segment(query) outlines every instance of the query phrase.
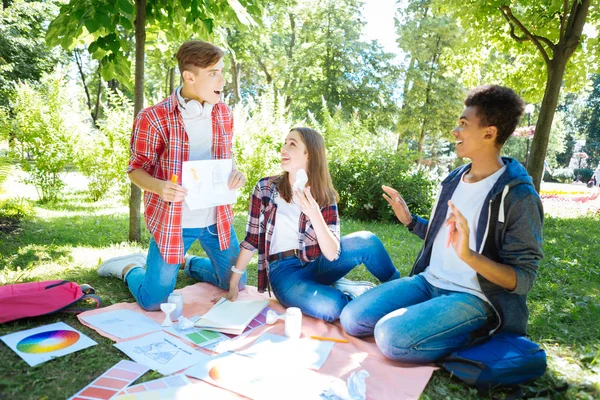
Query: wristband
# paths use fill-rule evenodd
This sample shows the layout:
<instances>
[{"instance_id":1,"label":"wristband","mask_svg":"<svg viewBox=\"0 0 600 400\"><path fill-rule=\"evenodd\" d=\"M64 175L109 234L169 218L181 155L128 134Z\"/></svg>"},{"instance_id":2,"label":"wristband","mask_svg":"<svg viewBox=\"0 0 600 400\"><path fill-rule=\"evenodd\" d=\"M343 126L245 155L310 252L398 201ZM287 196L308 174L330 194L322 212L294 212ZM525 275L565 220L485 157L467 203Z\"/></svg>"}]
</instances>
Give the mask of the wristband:
<instances>
[{"instance_id":1,"label":"wristband","mask_svg":"<svg viewBox=\"0 0 600 400\"><path fill-rule=\"evenodd\" d=\"M245 271L244 270L240 270L238 269L234 266L232 266L231 269L232 272L238 274L243 275Z\"/></svg>"}]
</instances>

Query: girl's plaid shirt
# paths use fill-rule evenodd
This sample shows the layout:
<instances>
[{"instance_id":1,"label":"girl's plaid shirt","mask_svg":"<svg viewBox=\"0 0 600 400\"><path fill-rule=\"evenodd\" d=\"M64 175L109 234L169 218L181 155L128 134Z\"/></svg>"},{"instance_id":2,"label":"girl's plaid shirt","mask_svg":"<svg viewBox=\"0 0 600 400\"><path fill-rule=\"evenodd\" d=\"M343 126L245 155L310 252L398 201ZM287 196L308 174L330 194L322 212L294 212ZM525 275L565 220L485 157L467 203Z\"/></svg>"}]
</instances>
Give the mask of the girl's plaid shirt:
<instances>
[{"instance_id":1,"label":"girl's plaid shirt","mask_svg":"<svg viewBox=\"0 0 600 400\"><path fill-rule=\"evenodd\" d=\"M181 184L182 162L189 160L189 143L181 114L178 110L176 92L171 96L158 103L139 112L135 120L130 145L130 159L128 170L142 169L157 179L169 180L173 174L177 175L179 184ZM181 222L182 202L174 203L165 202L156 193L144 192L144 213L146 225L156 242L165 261L170 264L180 263L184 261L184 251ZM212 108L212 138L213 144L212 153L214 159L232 159L233 127L233 118L229 107L221 101ZM217 206L217 229L221 251L230 247L230 233L233 217L232 206Z\"/></svg>"},{"instance_id":2,"label":"girl's plaid shirt","mask_svg":"<svg viewBox=\"0 0 600 400\"><path fill-rule=\"evenodd\" d=\"M274 202L279 195L276 185L281 176L272 176L261 179L256 185L250 200L245 240L239 245L243 248L252 251L258 250L258 292L264 292L268 286L268 261L270 244L275 224L277 206ZM314 260L321 255L321 250L317 241L316 234L310 221L305 214L301 213L298 229L299 234L298 239L299 258L306 263ZM340 226L337 205L333 204L321 208L321 212L326 223L337 239L340 240ZM336 257L340 255L341 247Z\"/></svg>"}]
</instances>

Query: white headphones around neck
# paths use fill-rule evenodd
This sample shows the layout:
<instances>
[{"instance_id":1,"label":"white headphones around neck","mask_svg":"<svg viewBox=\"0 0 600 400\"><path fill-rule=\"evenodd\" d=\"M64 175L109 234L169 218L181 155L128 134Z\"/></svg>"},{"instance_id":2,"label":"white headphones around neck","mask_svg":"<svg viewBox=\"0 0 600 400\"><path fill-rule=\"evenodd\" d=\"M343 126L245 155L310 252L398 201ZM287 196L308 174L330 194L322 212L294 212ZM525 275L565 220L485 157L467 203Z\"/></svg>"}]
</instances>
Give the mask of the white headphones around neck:
<instances>
[{"instance_id":1,"label":"white headphones around neck","mask_svg":"<svg viewBox=\"0 0 600 400\"><path fill-rule=\"evenodd\" d=\"M185 107L180 105L180 109L182 113L183 114L187 117L192 118L198 117L203 114L204 109L202 105L196 100L190 100L185 103Z\"/></svg>"}]
</instances>

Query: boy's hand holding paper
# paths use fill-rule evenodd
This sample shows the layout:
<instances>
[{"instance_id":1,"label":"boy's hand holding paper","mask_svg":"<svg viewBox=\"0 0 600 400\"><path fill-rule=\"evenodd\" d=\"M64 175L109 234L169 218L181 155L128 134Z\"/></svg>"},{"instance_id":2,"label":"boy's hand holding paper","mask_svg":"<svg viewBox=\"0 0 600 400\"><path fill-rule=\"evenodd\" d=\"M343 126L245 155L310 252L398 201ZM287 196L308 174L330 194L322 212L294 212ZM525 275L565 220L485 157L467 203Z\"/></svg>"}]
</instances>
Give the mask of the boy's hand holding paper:
<instances>
[{"instance_id":1,"label":"boy's hand holding paper","mask_svg":"<svg viewBox=\"0 0 600 400\"><path fill-rule=\"evenodd\" d=\"M192 210L206 208L235 203L237 198L237 193L234 189L243 186L242 179L245 183L245 177L238 171L233 172L233 163L232 159L220 159L218 160L205 160L189 161L183 162L182 169L182 185L188 192L185 201L188 207Z\"/></svg>"}]
</instances>

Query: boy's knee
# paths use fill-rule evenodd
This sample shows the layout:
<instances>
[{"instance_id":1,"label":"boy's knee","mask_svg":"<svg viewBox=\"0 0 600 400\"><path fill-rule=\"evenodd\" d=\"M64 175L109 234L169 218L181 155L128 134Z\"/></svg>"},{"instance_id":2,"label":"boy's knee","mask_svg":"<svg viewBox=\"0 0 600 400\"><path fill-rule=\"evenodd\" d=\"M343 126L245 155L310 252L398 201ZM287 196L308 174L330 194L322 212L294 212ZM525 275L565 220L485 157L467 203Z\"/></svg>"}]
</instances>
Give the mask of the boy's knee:
<instances>
[{"instance_id":1,"label":"boy's knee","mask_svg":"<svg viewBox=\"0 0 600 400\"><path fill-rule=\"evenodd\" d=\"M342 311L340 315L340 322L344 331L348 334L356 337L367 336L372 333L367 329L359 324L358 321L362 320L362 314L361 310L357 310L357 307L352 307L353 302L350 302Z\"/></svg>"},{"instance_id":2,"label":"boy's knee","mask_svg":"<svg viewBox=\"0 0 600 400\"><path fill-rule=\"evenodd\" d=\"M400 328L397 325L387 324L386 321L380 324L379 322L375 327L374 334L375 341L379 349L384 356L390 360L409 363L424 364L435 362L438 358L437 351L430 351L419 348L418 344L407 330Z\"/></svg>"},{"instance_id":3,"label":"boy's knee","mask_svg":"<svg viewBox=\"0 0 600 400\"><path fill-rule=\"evenodd\" d=\"M164 302L166 302L166 298L165 301L156 301L152 300L147 302L142 301L138 301L138 305L143 309L147 311L156 311L160 310L160 304Z\"/></svg>"},{"instance_id":4,"label":"boy's knee","mask_svg":"<svg viewBox=\"0 0 600 400\"><path fill-rule=\"evenodd\" d=\"M160 304L167 302L170 292L166 292L162 293L162 291L158 289L154 289L151 293L144 294L138 298L138 305L142 308L147 311L156 311L160 310Z\"/></svg>"}]
</instances>

